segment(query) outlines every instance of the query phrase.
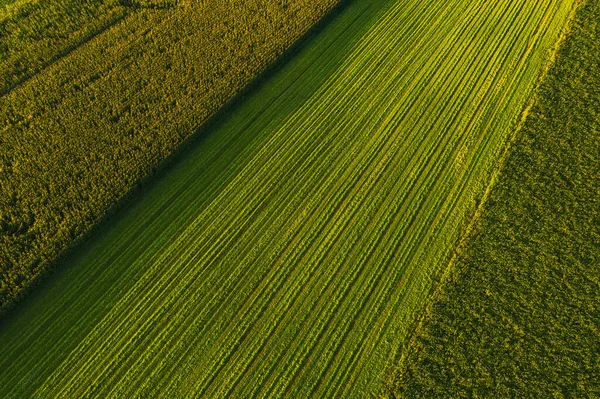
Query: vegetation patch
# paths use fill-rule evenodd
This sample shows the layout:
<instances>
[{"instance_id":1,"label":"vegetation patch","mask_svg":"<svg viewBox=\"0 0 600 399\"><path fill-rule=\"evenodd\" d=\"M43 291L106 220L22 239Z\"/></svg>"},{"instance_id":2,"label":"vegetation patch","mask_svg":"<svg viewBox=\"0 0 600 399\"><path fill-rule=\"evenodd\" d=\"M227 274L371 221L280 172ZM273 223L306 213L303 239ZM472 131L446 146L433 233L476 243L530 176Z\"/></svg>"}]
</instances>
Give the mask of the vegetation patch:
<instances>
[{"instance_id":1,"label":"vegetation patch","mask_svg":"<svg viewBox=\"0 0 600 399\"><path fill-rule=\"evenodd\" d=\"M146 8L149 9L167 9L177 7L179 4L179 0L120 0L121 4L126 7L130 7L134 9Z\"/></svg>"},{"instance_id":2,"label":"vegetation patch","mask_svg":"<svg viewBox=\"0 0 600 399\"><path fill-rule=\"evenodd\" d=\"M11 3L0 9L0 96L4 96L13 89L89 40L115 24L127 15L127 10L115 0L45 0L25 1L21 0ZM0 119L3 124L8 121Z\"/></svg>"},{"instance_id":3,"label":"vegetation patch","mask_svg":"<svg viewBox=\"0 0 600 399\"><path fill-rule=\"evenodd\" d=\"M111 221L97 237L74 253L53 277L0 325L0 397L144 397L265 397L270 398L365 397L378 388L387 366L407 334L415 313L422 309L486 187L514 125L572 9L574 1L358 0L347 3L300 51L238 104L202 132L193 150ZM115 86L110 69L95 78L65 80L65 86L78 85L97 98L113 89L121 93L87 119L71 121L62 138L76 143L78 127L98 123L97 144L105 151L70 151L80 164L109 165L123 178L133 158L121 148L148 143L138 156L154 154L147 149L173 138L170 122L188 133L187 117L197 111L193 93L196 88L212 91L231 80L192 81L180 75L212 58L187 56L191 47L157 42L151 64L140 70L135 66L147 54L123 53L119 62L135 71L126 85ZM235 33L243 24L210 24L215 44L251 59L263 51L257 44L248 49ZM65 198L75 210L81 203L68 195L86 193L92 203L105 194L82 178L83 192L64 184ZM283 6L294 18L303 15L292 1L258 11L262 23ZM170 23L194 14L192 9L180 15L179 8L167 11L137 12L132 16L168 15ZM182 34L172 25L160 32L153 26L146 35L136 34L151 42L169 34ZM181 82L157 67L161 62L170 62ZM215 74L225 73L234 66L215 62L210 69ZM215 1L202 3L232 13L231 5ZM137 99L145 79L156 89ZM147 105L151 118L142 118L139 110ZM70 159L64 173L77 173ZM23 203L26 197L22 191L14 200ZM35 213L31 233L40 219ZM13 174L21 165L11 161ZM244 17L255 16L244 8Z\"/></svg>"},{"instance_id":4,"label":"vegetation patch","mask_svg":"<svg viewBox=\"0 0 600 399\"><path fill-rule=\"evenodd\" d=\"M125 7L117 0L40 0L16 3L0 12L0 45L7 51L0 51L0 262L0 313L12 303L69 248L105 217L160 166L177 148L230 99L250 82L337 4L337 0L305 0L292 2L249 0L238 3L217 1L186 1L173 8L174 2L136 0L129 3L140 7Z\"/></svg>"},{"instance_id":5,"label":"vegetation patch","mask_svg":"<svg viewBox=\"0 0 600 399\"><path fill-rule=\"evenodd\" d=\"M566 39L560 46L556 60L537 92L534 103L510 150L499 176L483 206L481 217L451 266L448 278L428 309L386 386L385 396L403 398L505 398L520 397L543 398L585 398L600 397L600 245L600 67L600 2L589 1L578 10Z\"/></svg>"}]
</instances>

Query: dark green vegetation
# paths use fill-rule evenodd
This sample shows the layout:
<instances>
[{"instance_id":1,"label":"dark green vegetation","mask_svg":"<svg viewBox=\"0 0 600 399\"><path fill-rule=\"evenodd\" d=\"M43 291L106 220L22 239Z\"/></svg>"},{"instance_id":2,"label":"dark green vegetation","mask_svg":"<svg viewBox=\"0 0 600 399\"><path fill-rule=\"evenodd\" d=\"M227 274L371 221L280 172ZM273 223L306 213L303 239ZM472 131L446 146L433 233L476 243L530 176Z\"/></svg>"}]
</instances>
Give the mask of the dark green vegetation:
<instances>
[{"instance_id":1,"label":"dark green vegetation","mask_svg":"<svg viewBox=\"0 0 600 399\"><path fill-rule=\"evenodd\" d=\"M16 86L30 78L43 69L119 21L130 11L116 0L17 0L4 5L0 4L0 95L4 95Z\"/></svg>"},{"instance_id":2,"label":"dark green vegetation","mask_svg":"<svg viewBox=\"0 0 600 399\"><path fill-rule=\"evenodd\" d=\"M164 1L18 0L0 7L0 313L9 305L68 248L102 219L129 193L211 116L335 5L336 0L267 1L247 0L238 3L194 0Z\"/></svg>"},{"instance_id":3,"label":"dark green vegetation","mask_svg":"<svg viewBox=\"0 0 600 399\"><path fill-rule=\"evenodd\" d=\"M398 370L387 386L388 396L408 398L510 398L599 398L600 392L600 2L589 1L579 9L568 36L559 49L557 58L540 88L527 118L517 136L499 176L483 206L482 215L451 268L448 279L434 301L407 348Z\"/></svg>"},{"instance_id":4,"label":"dark green vegetation","mask_svg":"<svg viewBox=\"0 0 600 399\"><path fill-rule=\"evenodd\" d=\"M510 133L574 4L560 0L508 0L473 2L468 0L358 0L349 2L286 63L200 134L192 150L109 222L96 237L75 251L54 276L11 314L0 328L0 396L53 398L220 397L264 398L365 397L379 387L387 366L406 337L416 311L423 308L485 188Z\"/></svg>"}]
</instances>

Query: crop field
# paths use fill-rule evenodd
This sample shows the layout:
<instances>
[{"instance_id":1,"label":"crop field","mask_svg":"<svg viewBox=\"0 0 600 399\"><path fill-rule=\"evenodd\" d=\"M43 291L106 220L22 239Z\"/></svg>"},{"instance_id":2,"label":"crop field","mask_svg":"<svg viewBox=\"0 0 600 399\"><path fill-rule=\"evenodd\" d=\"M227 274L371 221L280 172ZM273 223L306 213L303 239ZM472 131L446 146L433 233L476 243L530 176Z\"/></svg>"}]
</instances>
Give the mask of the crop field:
<instances>
[{"instance_id":1,"label":"crop field","mask_svg":"<svg viewBox=\"0 0 600 399\"><path fill-rule=\"evenodd\" d=\"M0 397L72 398L77 397L364 397L377 391L388 368L393 364L417 314L423 308L486 189L490 177L576 2L545 0L451 1L384 0L380 1L349 1L329 23L247 97L205 130L189 150L135 201L120 211L64 263L51 278L5 319L0 327Z\"/></svg>"},{"instance_id":2,"label":"crop field","mask_svg":"<svg viewBox=\"0 0 600 399\"><path fill-rule=\"evenodd\" d=\"M0 200L0 314L12 305L59 261L62 255L150 178L205 122L240 92L337 5L337 0L297 0L289 3L276 0L245 0L234 7L224 1L176 0L24 0L12 2L0 10Z\"/></svg>"},{"instance_id":3,"label":"crop field","mask_svg":"<svg viewBox=\"0 0 600 399\"><path fill-rule=\"evenodd\" d=\"M600 398L600 234L600 40L600 2L589 1L583 3L570 23L568 34L560 46L556 59L536 94L529 113L517 135L472 232L458 251L449 274L402 354L397 369L388 377L384 392L388 397L409 398L422 397L435 398L485 397L496 398Z\"/></svg>"},{"instance_id":4,"label":"crop field","mask_svg":"<svg viewBox=\"0 0 600 399\"><path fill-rule=\"evenodd\" d=\"M43 0L1 0L0 8L0 96L4 96L13 89L99 33L114 25L126 16L130 10L117 1L109 0L94 1L86 0L82 1L64 0L53 1Z\"/></svg>"}]
</instances>

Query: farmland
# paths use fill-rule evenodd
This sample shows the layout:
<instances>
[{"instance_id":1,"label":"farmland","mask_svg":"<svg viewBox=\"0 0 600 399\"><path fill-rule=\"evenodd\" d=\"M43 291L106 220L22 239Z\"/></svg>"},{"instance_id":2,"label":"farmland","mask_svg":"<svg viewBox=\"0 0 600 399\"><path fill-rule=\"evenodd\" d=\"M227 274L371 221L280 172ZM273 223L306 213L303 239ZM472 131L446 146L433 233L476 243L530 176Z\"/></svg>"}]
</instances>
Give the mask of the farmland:
<instances>
[{"instance_id":1,"label":"farmland","mask_svg":"<svg viewBox=\"0 0 600 399\"><path fill-rule=\"evenodd\" d=\"M484 192L490 176L573 7L574 1L498 1L492 2L391 0L370 2L351 1L291 58L239 103L203 131L184 156L67 259L56 273L5 320L0 329L0 396L9 397L362 397L377 390L387 367L394 361L416 313L422 309Z\"/></svg>"},{"instance_id":2,"label":"farmland","mask_svg":"<svg viewBox=\"0 0 600 399\"><path fill-rule=\"evenodd\" d=\"M43 1L16 0L7 2L0 2L0 63L0 95L5 95L17 86L29 79L94 36L116 24L126 16L129 10L117 1L75 1L71 0Z\"/></svg>"},{"instance_id":3,"label":"farmland","mask_svg":"<svg viewBox=\"0 0 600 399\"><path fill-rule=\"evenodd\" d=\"M579 9L566 39L560 47L557 59L540 88L527 118L519 132L473 231L458 253L447 280L426 313L420 326L403 353L403 359L386 384L386 396L406 398L423 397L450 398L471 397L600 398L600 227L600 68L600 3L589 1Z\"/></svg>"},{"instance_id":4,"label":"farmland","mask_svg":"<svg viewBox=\"0 0 600 399\"><path fill-rule=\"evenodd\" d=\"M335 0L281 2L277 0L244 0L243 5L232 7L226 2L190 0L105 0L49 0L29 1L14 1L0 9L0 198L0 313L14 302L55 264L59 264L61 255L132 194L200 127L337 4Z\"/></svg>"}]
</instances>

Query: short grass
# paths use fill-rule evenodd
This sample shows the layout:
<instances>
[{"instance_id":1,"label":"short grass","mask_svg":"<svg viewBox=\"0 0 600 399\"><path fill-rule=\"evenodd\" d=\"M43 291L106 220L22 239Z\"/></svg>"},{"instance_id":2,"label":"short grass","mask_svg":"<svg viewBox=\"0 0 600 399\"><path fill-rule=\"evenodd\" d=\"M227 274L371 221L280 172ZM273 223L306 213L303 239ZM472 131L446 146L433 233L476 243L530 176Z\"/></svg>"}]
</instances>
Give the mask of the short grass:
<instances>
[{"instance_id":1,"label":"short grass","mask_svg":"<svg viewBox=\"0 0 600 399\"><path fill-rule=\"evenodd\" d=\"M437 296L411 341L397 370L387 383L387 396L401 398L600 398L600 40L600 3L588 0L578 11L565 42L561 45L556 62L537 93L535 102L511 149L504 166L484 206L481 218L451 268L449 280Z\"/></svg>"},{"instance_id":2,"label":"short grass","mask_svg":"<svg viewBox=\"0 0 600 399\"><path fill-rule=\"evenodd\" d=\"M416 311L421 309L481 196L506 141L573 6L573 2L508 0L490 2L393 0L373 2L353 1L294 57L243 102L205 131L191 151L131 206L119 213L101 234L77 252L54 278L5 320L0 330L0 395L7 397L362 397L377 389L388 365L403 342Z\"/></svg>"}]
</instances>

